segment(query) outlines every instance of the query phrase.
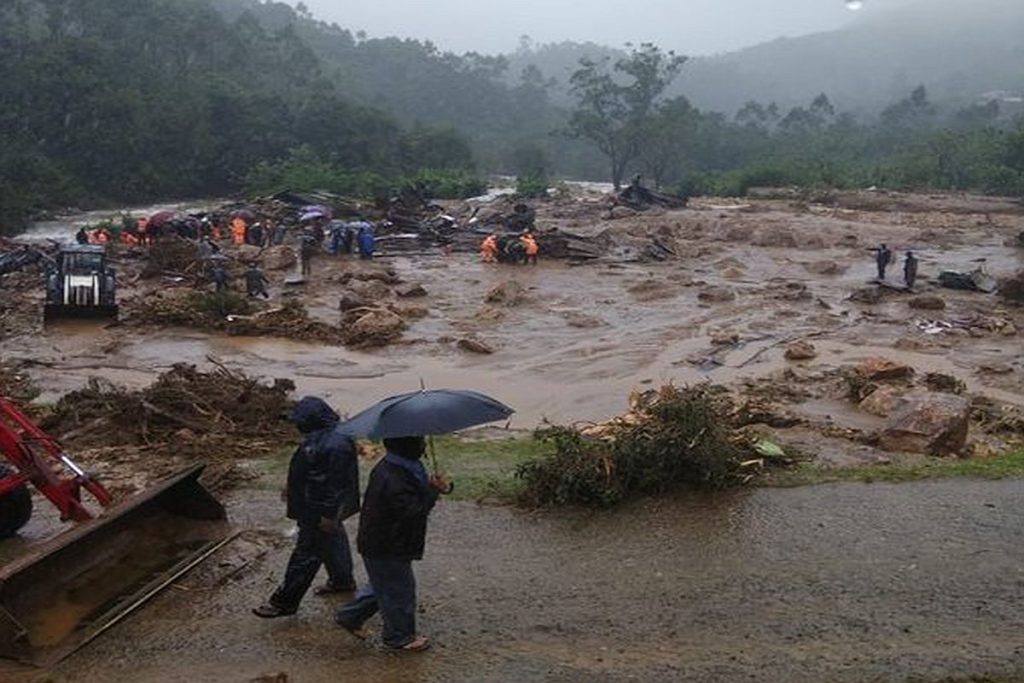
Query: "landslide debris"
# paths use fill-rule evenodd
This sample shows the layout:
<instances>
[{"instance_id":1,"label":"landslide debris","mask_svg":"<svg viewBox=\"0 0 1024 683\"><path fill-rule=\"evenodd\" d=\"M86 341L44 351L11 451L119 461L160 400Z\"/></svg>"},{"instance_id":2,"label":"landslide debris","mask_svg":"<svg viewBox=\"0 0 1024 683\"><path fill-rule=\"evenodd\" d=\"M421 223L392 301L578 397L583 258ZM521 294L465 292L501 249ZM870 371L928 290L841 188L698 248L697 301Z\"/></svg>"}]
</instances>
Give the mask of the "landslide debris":
<instances>
[{"instance_id":1,"label":"landslide debris","mask_svg":"<svg viewBox=\"0 0 1024 683\"><path fill-rule=\"evenodd\" d=\"M64 395L41 422L41 427L68 447L105 482L112 482L115 489L142 488L141 479L149 481L172 473L186 465L199 462L208 464L203 481L214 488L224 488L238 481L243 473L238 464L241 460L276 454L295 440L295 430L287 420L294 383L287 379L276 379L269 383L218 364L210 371L201 371L194 365L176 364L147 388L132 391L100 378L90 379L86 387Z\"/></svg>"}]
</instances>

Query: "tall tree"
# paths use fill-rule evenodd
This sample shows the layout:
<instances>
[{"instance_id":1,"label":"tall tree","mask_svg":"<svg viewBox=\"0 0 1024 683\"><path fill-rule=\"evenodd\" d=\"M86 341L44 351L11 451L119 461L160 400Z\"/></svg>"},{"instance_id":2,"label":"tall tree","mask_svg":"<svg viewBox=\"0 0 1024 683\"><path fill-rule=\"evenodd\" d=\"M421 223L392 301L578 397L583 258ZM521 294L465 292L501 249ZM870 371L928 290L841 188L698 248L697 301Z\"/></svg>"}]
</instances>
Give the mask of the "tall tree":
<instances>
[{"instance_id":1,"label":"tall tree","mask_svg":"<svg viewBox=\"0 0 1024 683\"><path fill-rule=\"evenodd\" d=\"M590 141L605 155L610 163L611 177L616 189L620 188L627 169L638 155L643 137L648 132L658 103L669 84L675 79L687 59L672 52L663 52L652 44L645 43L630 51L629 55L617 60L610 69L607 58L597 61L586 58L580 60L580 67L571 75L570 88L577 101L569 122L568 131L572 136Z\"/></svg>"}]
</instances>

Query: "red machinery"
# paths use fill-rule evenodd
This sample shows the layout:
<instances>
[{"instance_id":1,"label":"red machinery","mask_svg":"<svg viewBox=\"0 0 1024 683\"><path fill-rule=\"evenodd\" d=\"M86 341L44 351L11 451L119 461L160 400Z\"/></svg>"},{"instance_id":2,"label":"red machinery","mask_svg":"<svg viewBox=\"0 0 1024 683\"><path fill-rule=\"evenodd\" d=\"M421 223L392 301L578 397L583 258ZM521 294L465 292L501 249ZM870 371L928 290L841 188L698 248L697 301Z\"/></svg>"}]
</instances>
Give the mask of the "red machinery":
<instances>
[{"instance_id":1,"label":"red machinery","mask_svg":"<svg viewBox=\"0 0 1024 683\"><path fill-rule=\"evenodd\" d=\"M7 468L7 476L0 475L0 500L12 495L29 501L27 512L24 503L0 506L0 536L12 535L27 522L31 513L31 499L24 494L19 494L29 482L56 506L63 521L85 522L96 516L82 504L81 489L87 490L101 507L108 507L112 501L110 493L100 484L75 464L56 440L44 432L7 399L0 397L0 452L13 467L13 471Z\"/></svg>"},{"instance_id":2,"label":"red machinery","mask_svg":"<svg viewBox=\"0 0 1024 683\"><path fill-rule=\"evenodd\" d=\"M29 484L54 504L62 520L75 522L75 527L46 541L15 548L17 558L0 567L0 656L35 663L48 663L65 656L109 628L230 539L227 533L225 508L197 481L203 466L194 466L116 505L108 491L73 462L61 445L37 426L9 400L0 395L0 454L10 465L0 464L0 536L11 536L27 523L33 510ZM82 490L89 493L99 508L94 512L82 502Z\"/></svg>"}]
</instances>

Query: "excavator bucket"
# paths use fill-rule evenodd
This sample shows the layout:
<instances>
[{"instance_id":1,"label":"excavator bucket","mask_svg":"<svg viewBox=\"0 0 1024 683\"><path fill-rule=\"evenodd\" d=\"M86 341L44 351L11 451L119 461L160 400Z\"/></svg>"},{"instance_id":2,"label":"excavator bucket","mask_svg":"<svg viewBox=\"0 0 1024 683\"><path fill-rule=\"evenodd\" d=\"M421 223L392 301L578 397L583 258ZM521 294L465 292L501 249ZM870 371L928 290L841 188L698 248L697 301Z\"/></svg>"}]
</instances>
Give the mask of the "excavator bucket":
<instances>
[{"instance_id":1,"label":"excavator bucket","mask_svg":"<svg viewBox=\"0 0 1024 683\"><path fill-rule=\"evenodd\" d=\"M0 656L38 665L51 664L81 647L149 599L229 540L225 509L198 481L202 465L174 475L153 488L106 510L100 517L84 523L56 537L0 569Z\"/></svg>"},{"instance_id":2,"label":"excavator bucket","mask_svg":"<svg viewBox=\"0 0 1024 683\"><path fill-rule=\"evenodd\" d=\"M62 320L116 320L119 315L119 305L93 305L89 306L60 304L45 304L44 309L44 323L50 323Z\"/></svg>"}]
</instances>

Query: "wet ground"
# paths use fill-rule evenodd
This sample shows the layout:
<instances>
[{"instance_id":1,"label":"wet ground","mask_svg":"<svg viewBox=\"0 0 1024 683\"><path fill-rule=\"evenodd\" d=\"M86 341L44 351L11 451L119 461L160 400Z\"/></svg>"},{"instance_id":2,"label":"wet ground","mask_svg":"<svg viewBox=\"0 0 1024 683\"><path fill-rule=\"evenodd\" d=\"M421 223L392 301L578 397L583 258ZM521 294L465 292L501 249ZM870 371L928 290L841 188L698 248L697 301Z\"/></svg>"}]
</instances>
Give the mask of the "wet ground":
<instances>
[{"instance_id":1,"label":"wet ground","mask_svg":"<svg viewBox=\"0 0 1024 683\"><path fill-rule=\"evenodd\" d=\"M288 554L288 532L271 481L233 493L231 514L243 537L150 605L53 671L55 681L241 681L285 671L292 681L364 680L385 681L893 681L986 673L1024 674L1019 603L1024 592L1021 496L1024 482L949 481L901 485L843 485L654 500L609 513L535 513L461 503L444 504L435 512L428 559L419 567L423 629L438 642L433 654L401 658L353 641L330 625L332 602L310 596L298 617L267 623L247 611L270 592ZM938 289L935 279L942 269L970 270L982 264L998 277L1024 266L1022 250L1007 245L1024 227L1021 213L977 199L922 199L915 205L847 209L765 201L729 205L698 202L693 210L604 219L605 209L557 206L539 216L541 225L595 235L607 230L625 246L659 233L676 255L663 263L636 263L618 257L578 266L549 261L533 269L483 265L471 254L396 256L372 265L324 256L316 261L313 281L297 295L317 316L336 323L342 273L393 266L404 280L424 284L429 296L400 303L426 307L397 345L369 352L279 339L227 337L199 331L81 324L29 328L2 340L2 360L21 362L51 400L95 375L140 388L175 362L207 363L209 355L249 373L294 378L300 392L318 393L348 412L386 395L426 385L470 387L490 393L518 409L511 426L530 429L543 421L602 420L625 411L629 392L671 382L715 381L736 388L764 378L807 394L788 407L805 418L859 431L878 427L878 420L831 393L829 373L874 355L959 378L969 391L1015 407L1024 405L1023 311L1005 306L994 295ZM921 256L921 292L943 298L945 310L912 310L907 293L890 292L872 306L848 300L875 274L870 247L883 241ZM873 447L807 427L790 430L791 441L828 463L851 464L880 457ZM975 326L928 335L920 323L981 318L1005 321L1000 332ZM44 514L27 529L28 540L0 543L0 558L17 554L54 527ZM525 298L511 306L484 303L487 291L511 279L523 286ZM807 338L817 347L818 358L793 364L782 357L788 341ZM493 355L466 354L453 343L467 336L494 347ZM273 302L285 295L281 273L271 273ZM123 293L127 306L146 292L129 283ZM737 342L716 346L713 338L734 335Z\"/></svg>"},{"instance_id":2,"label":"wet ground","mask_svg":"<svg viewBox=\"0 0 1024 683\"><path fill-rule=\"evenodd\" d=\"M264 622L247 611L271 591L288 553L287 529L272 491L242 491L234 498L233 517L247 534L144 609L50 672L55 681L242 681L284 672L290 681L791 681L796 682L937 680L951 676L1024 673L1024 654L1019 635L1024 625L1024 512L1019 504L1024 482L943 481L900 485L830 485L787 490L756 490L716 496L685 495L642 502L611 513L532 513L461 503L441 503L433 518L426 560L418 564L421 629L433 637L436 649L422 656L398 656L355 640L330 624L334 600L308 596L297 617Z\"/></svg>"}]
</instances>

